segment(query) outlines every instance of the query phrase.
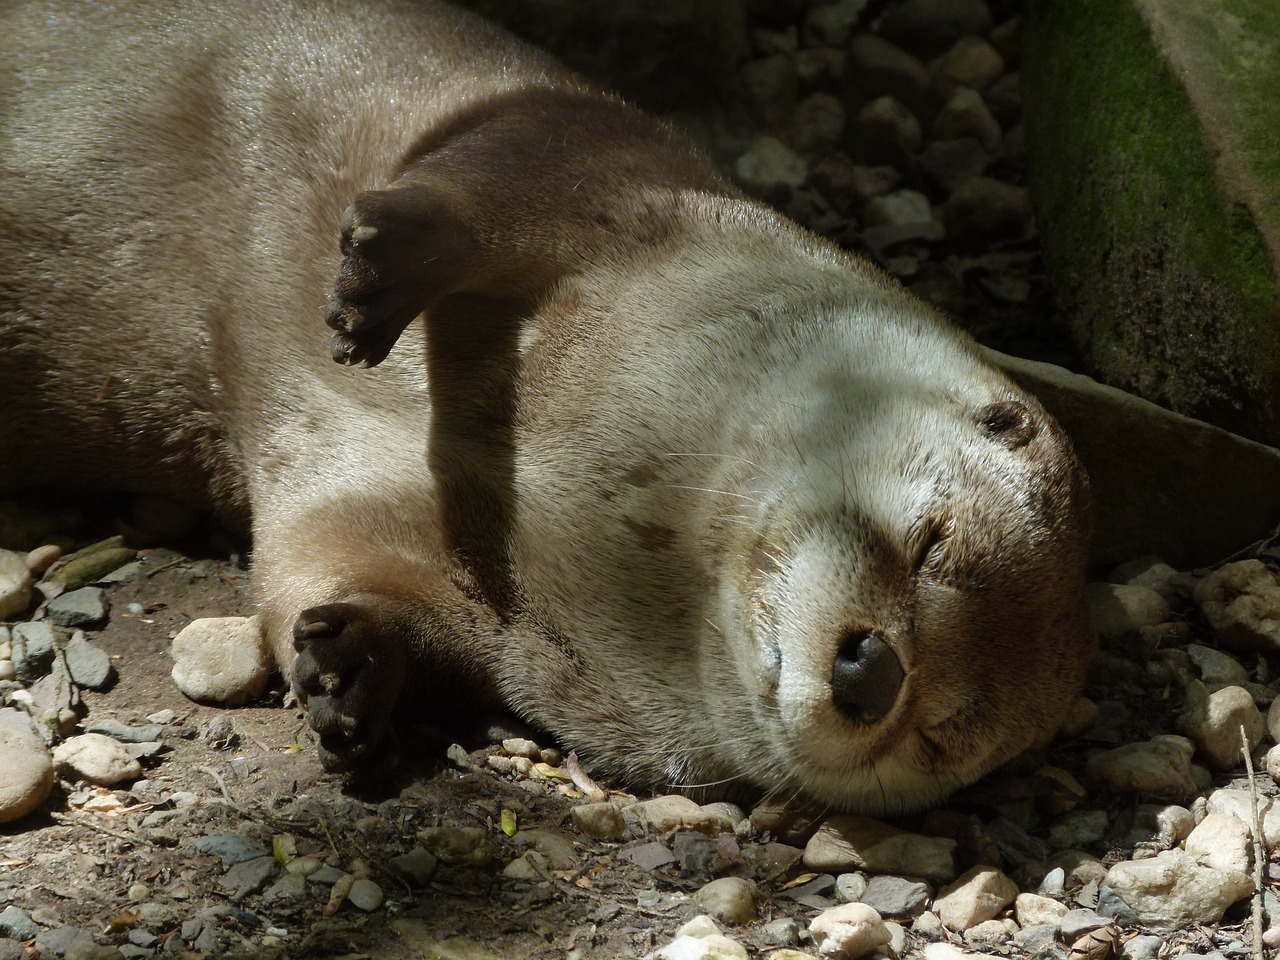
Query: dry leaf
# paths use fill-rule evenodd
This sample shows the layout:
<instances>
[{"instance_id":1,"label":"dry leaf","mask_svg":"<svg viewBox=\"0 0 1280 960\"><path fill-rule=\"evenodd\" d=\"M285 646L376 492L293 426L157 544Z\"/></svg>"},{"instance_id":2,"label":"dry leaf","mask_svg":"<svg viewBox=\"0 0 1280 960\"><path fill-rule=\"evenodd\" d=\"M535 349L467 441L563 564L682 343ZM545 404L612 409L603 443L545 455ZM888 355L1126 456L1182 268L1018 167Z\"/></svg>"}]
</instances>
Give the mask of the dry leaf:
<instances>
[{"instance_id":1,"label":"dry leaf","mask_svg":"<svg viewBox=\"0 0 1280 960\"><path fill-rule=\"evenodd\" d=\"M354 874L346 874L334 883L329 900L325 905L322 911L324 916L331 916L337 912L349 893L355 881Z\"/></svg>"},{"instance_id":2,"label":"dry leaf","mask_svg":"<svg viewBox=\"0 0 1280 960\"><path fill-rule=\"evenodd\" d=\"M572 781L583 793L589 799L594 802L603 801L606 797L606 793L581 767L575 750L566 757L565 767Z\"/></svg>"},{"instance_id":3,"label":"dry leaf","mask_svg":"<svg viewBox=\"0 0 1280 960\"><path fill-rule=\"evenodd\" d=\"M1069 952L1069 960L1108 960L1116 950L1120 934L1119 929L1112 924L1086 932L1074 941Z\"/></svg>"}]
</instances>

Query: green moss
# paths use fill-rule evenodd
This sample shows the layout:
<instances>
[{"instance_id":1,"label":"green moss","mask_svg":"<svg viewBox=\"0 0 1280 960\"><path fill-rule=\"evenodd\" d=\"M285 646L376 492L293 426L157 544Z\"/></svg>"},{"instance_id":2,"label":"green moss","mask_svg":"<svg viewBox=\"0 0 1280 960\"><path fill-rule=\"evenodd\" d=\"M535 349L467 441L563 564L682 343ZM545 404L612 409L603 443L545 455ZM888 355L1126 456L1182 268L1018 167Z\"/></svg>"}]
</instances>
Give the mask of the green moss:
<instances>
[{"instance_id":1,"label":"green moss","mask_svg":"<svg viewBox=\"0 0 1280 960\"><path fill-rule=\"evenodd\" d=\"M1104 378L1183 412L1213 420L1269 442L1280 440L1274 402L1280 391L1280 318L1272 261L1257 230L1254 211L1223 194L1214 161L1185 93L1152 43L1148 27L1131 2L1112 0L1029 0L1023 58L1029 159L1048 266L1082 349ZM1280 164L1271 148L1258 170L1280 186ZM1272 92L1270 129L1280 129ZM1261 136L1251 127L1243 132L1250 141Z\"/></svg>"}]
</instances>

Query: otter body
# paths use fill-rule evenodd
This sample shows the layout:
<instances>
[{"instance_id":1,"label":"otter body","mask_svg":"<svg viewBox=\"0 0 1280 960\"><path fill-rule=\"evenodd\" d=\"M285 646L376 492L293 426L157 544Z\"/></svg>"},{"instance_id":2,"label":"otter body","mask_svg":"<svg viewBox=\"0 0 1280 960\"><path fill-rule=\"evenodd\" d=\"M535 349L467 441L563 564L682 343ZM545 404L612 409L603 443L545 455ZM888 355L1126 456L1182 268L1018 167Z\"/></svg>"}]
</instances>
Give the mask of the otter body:
<instances>
[{"instance_id":1,"label":"otter body","mask_svg":"<svg viewBox=\"0 0 1280 960\"><path fill-rule=\"evenodd\" d=\"M265 641L304 702L327 766L358 764L388 740L395 715L491 698L555 733L597 767L633 782L714 794L800 791L839 808L875 811L922 806L1052 734L1077 692L1092 644L1082 592L1087 533L1087 483L1065 437L1036 401L983 359L969 340L877 271L744 198L683 138L472 16L426 1L117 4L17 3L2 13L0 98L0 369L10 421L0 441L0 489L51 482L166 493L253 517L254 581Z\"/></svg>"}]
</instances>

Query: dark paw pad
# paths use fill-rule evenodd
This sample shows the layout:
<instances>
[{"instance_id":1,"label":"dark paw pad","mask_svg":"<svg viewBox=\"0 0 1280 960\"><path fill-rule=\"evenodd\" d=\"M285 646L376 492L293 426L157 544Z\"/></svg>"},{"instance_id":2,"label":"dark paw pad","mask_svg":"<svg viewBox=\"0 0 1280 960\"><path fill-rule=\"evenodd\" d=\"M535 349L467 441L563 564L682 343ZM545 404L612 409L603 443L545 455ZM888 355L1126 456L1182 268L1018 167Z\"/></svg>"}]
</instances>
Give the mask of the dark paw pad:
<instances>
[{"instance_id":1,"label":"dark paw pad","mask_svg":"<svg viewBox=\"0 0 1280 960\"><path fill-rule=\"evenodd\" d=\"M326 769L339 770L365 764L390 742L392 713L404 682L405 658L396 628L377 612L358 604L337 603L310 608L302 613L294 624L294 646L299 652L292 669L292 683L311 726L320 737L320 758Z\"/></svg>"},{"instance_id":2,"label":"dark paw pad","mask_svg":"<svg viewBox=\"0 0 1280 960\"><path fill-rule=\"evenodd\" d=\"M461 247L466 247L462 231L448 215L438 192L417 184L361 193L345 212L341 222L341 247L344 258L325 313L326 324L336 331L332 341L332 356L338 363L374 366L384 360L405 328L456 280L454 273Z\"/></svg>"}]
</instances>

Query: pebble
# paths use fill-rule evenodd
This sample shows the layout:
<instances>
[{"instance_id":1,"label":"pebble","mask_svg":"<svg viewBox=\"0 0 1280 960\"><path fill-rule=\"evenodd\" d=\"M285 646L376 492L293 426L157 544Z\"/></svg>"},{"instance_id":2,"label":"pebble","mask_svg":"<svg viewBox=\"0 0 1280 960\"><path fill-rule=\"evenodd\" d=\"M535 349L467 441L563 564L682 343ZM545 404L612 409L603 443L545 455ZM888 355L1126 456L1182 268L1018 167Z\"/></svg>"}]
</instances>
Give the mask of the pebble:
<instances>
[{"instance_id":1,"label":"pebble","mask_svg":"<svg viewBox=\"0 0 1280 960\"><path fill-rule=\"evenodd\" d=\"M881 917L914 918L928 907L932 891L926 883L897 876L880 875L872 877L866 882L865 890L857 900L874 908Z\"/></svg>"},{"instance_id":2,"label":"pebble","mask_svg":"<svg viewBox=\"0 0 1280 960\"><path fill-rule=\"evenodd\" d=\"M1259 560L1250 559L1226 564L1206 576L1194 587L1193 598L1220 645L1228 650L1270 652L1280 651L1280 582L1272 571Z\"/></svg>"},{"instance_id":3,"label":"pebble","mask_svg":"<svg viewBox=\"0 0 1280 960\"><path fill-rule=\"evenodd\" d=\"M425 887L438 866L438 860L430 851L422 847L416 847L407 853L394 857L387 864L392 873L404 880L412 886L420 888Z\"/></svg>"},{"instance_id":4,"label":"pebble","mask_svg":"<svg viewBox=\"0 0 1280 960\"><path fill-rule=\"evenodd\" d=\"M22 942L6 937L0 937L0 960L29 960L29 956Z\"/></svg>"},{"instance_id":5,"label":"pebble","mask_svg":"<svg viewBox=\"0 0 1280 960\"><path fill-rule=\"evenodd\" d=\"M366 878L356 878L347 895L347 899L355 907L365 912L371 912L378 909L382 905L383 899L383 892L379 885Z\"/></svg>"},{"instance_id":6,"label":"pebble","mask_svg":"<svg viewBox=\"0 0 1280 960\"><path fill-rule=\"evenodd\" d=\"M852 960L865 956L888 944L892 937L878 913L869 905L858 903L845 903L825 911L810 923L809 931L823 956Z\"/></svg>"},{"instance_id":7,"label":"pebble","mask_svg":"<svg viewBox=\"0 0 1280 960\"><path fill-rule=\"evenodd\" d=\"M1122 838L1122 844L1129 846L1143 846L1166 849L1179 845L1185 840L1195 826L1195 818L1189 810L1182 806L1157 804L1139 804L1134 810L1131 820Z\"/></svg>"},{"instance_id":8,"label":"pebble","mask_svg":"<svg viewBox=\"0 0 1280 960\"><path fill-rule=\"evenodd\" d=\"M1177 721L1177 729L1192 740L1213 768L1227 771L1243 764L1241 734L1242 725L1251 748L1261 742L1266 732L1266 724L1250 693L1240 686L1229 686L1210 693L1201 681L1191 681L1184 690L1184 705Z\"/></svg>"},{"instance_id":9,"label":"pebble","mask_svg":"<svg viewBox=\"0 0 1280 960\"><path fill-rule=\"evenodd\" d=\"M619 859L630 861L642 869L652 871L677 861L675 854L664 844L658 841L654 841L629 848L618 854Z\"/></svg>"},{"instance_id":10,"label":"pebble","mask_svg":"<svg viewBox=\"0 0 1280 960\"><path fill-rule=\"evenodd\" d=\"M1168 601L1153 589L1137 585L1097 582L1086 586L1086 598L1093 622L1101 639L1116 641L1135 635L1140 627L1165 623L1172 615Z\"/></svg>"},{"instance_id":11,"label":"pebble","mask_svg":"<svg viewBox=\"0 0 1280 960\"><path fill-rule=\"evenodd\" d=\"M1016 918L1019 925L1025 927L1049 925L1056 931L1060 923L1069 911L1066 905L1052 898L1031 893L1019 893L1014 901Z\"/></svg>"},{"instance_id":12,"label":"pebble","mask_svg":"<svg viewBox=\"0 0 1280 960\"><path fill-rule=\"evenodd\" d=\"M81 587L61 595L49 602L47 609L49 619L56 625L71 628L85 627L94 628L104 625L107 621L109 607L104 590L97 587Z\"/></svg>"},{"instance_id":13,"label":"pebble","mask_svg":"<svg viewBox=\"0 0 1280 960\"><path fill-rule=\"evenodd\" d=\"M473 866L485 866L493 856L487 833L482 827L440 827L424 828L418 832L418 837L424 847L442 862L450 865Z\"/></svg>"},{"instance_id":14,"label":"pebble","mask_svg":"<svg viewBox=\"0 0 1280 960\"><path fill-rule=\"evenodd\" d=\"M871 819L854 815L837 815L827 819L806 845L803 859L806 867L817 872L840 872L857 869L875 873L914 876L940 883L948 882L955 877L954 851L956 844L955 840L912 834Z\"/></svg>"},{"instance_id":15,"label":"pebble","mask_svg":"<svg viewBox=\"0 0 1280 960\"><path fill-rule=\"evenodd\" d=\"M1086 776L1101 790L1114 793L1137 793L1160 799L1180 801L1197 792L1197 784L1192 774L1191 763L1195 748L1193 743L1184 737L1172 735L1160 735L1145 743L1135 743L1100 752L1089 757L1085 768Z\"/></svg>"},{"instance_id":16,"label":"pebble","mask_svg":"<svg viewBox=\"0 0 1280 960\"><path fill-rule=\"evenodd\" d=\"M976 176L962 182L952 192L941 208L941 218L951 239L959 250L981 250L996 242L1022 239L1029 232L1032 216L1030 200L1027 190L986 176Z\"/></svg>"},{"instance_id":17,"label":"pebble","mask_svg":"<svg viewBox=\"0 0 1280 960\"><path fill-rule=\"evenodd\" d=\"M1124 941L1120 947L1120 956L1126 960L1157 960L1163 946L1163 940L1158 936L1150 934L1139 934Z\"/></svg>"},{"instance_id":18,"label":"pebble","mask_svg":"<svg viewBox=\"0 0 1280 960\"><path fill-rule=\"evenodd\" d=\"M308 887L306 877L298 873L287 872L263 892L263 901L267 903L290 902L295 902L308 898Z\"/></svg>"},{"instance_id":19,"label":"pebble","mask_svg":"<svg viewBox=\"0 0 1280 960\"><path fill-rule=\"evenodd\" d=\"M520 848L531 848L545 857L553 870L565 870L573 868L578 862L578 855L571 839L562 833L547 829L530 829L517 831L511 838L511 842Z\"/></svg>"},{"instance_id":20,"label":"pebble","mask_svg":"<svg viewBox=\"0 0 1280 960\"><path fill-rule=\"evenodd\" d=\"M142 726L132 726L110 718L104 718L92 722L88 725L87 732L94 733L99 733L125 743L147 743L159 740L163 734L163 727L157 724Z\"/></svg>"},{"instance_id":21,"label":"pebble","mask_svg":"<svg viewBox=\"0 0 1280 960\"><path fill-rule=\"evenodd\" d=\"M64 648L63 653L72 681L81 687L93 690L103 690L110 686L115 677L115 672L107 653L87 640L83 632L77 629Z\"/></svg>"},{"instance_id":22,"label":"pebble","mask_svg":"<svg viewBox=\"0 0 1280 960\"><path fill-rule=\"evenodd\" d=\"M7 823L23 818L40 807L51 791L55 781L54 765L42 739L33 733L7 723L0 723L0 823Z\"/></svg>"},{"instance_id":23,"label":"pebble","mask_svg":"<svg viewBox=\"0 0 1280 960\"><path fill-rule=\"evenodd\" d=\"M606 801L602 802L580 804L572 808L570 812L572 821L578 829L588 836L598 840L617 841L628 839L630 835L620 804Z\"/></svg>"},{"instance_id":24,"label":"pebble","mask_svg":"<svg viewBox=\"0 0 1280 960\"><path fill-rule=\"evenodd\" d=\"M624 819L635 835L666 835L680 829L698 830L705 833L714 834L725 832L733 833L733 825L724 817L711 814L686 796L678 795L668 795L632 804L623 810Z\"/></svg>"},{"instance_id":25,"label":"pebble","mask_svg":"<svg viewBox=\"0 0 1280 960\"><path fill-rule=\"evenodd\" d=\"M983 173L992 161L992 156L975 137L962 137L955 139L934 139L924 147L919 156L918 161L922 171L932 183L946 191L951 191L962 182Z\"/></svg>"},{"instance_id":26,"label":"pebble","mask_svg":"<svg viewBox=\"0 0 1280 960\"><path fill-rule=\"evenodd\" d=\"M261 639L257 617L222 617L195 619L174 637L170 651L174 661L172 677L183 694L195 701L237 706L259 697L266 691L273 669Z\"/></svg>"},{"instance_id":27,"label":"pebble","mask_svg":"<svg viewBox=\"0 0 1280 960\"><path fill-rule=\"evenodd\" d=\"M748 189L760 195L769 196L799 188L805 181L808 175L808 165L802 157L775 137L765 135L756 138L747 150L734 163L734 176Z\"/></svg>"},{"instance_id":28,"label":"pebble","mask_svg":"<svg viewBox=\"0 0 1280 960\"><path fill-rule=\"evenodd\" d=\"M847 119L845 110L839 99L829 93L817 92L800 101L795 110L792 140L797 150L804 154L824 151L837 145L842 138Z\"/></svg>"},{"instance_id":29,"label":"pebble","mask_svg":"<svg viewBox=\"0 0 1280 960\"><path fill-rule=\"evenodd\" d=\"M33 582L25 555L7 550L0 550L0 620L13 618L22 613L31 605Z\"/></svg>"},{"instance_id":30,"label":"pebble","mask_svg":"<svg viewBox=\"0 0 1280 960\"><path fill-rule=\"evenodd\" d=\"M102 786L109 786L141 776L143 770L137 759L130 755L118 741L100 734L88 733L73 737L54 747L53 752L54 767L60 775Z\"/></svg>"},{"instance_id":31,"label":"pebble","mask_svg":"<svg viewBox=\"0 0 1280 960\"><path fill-rule=\"evenodd\" d=\"M1249 681L1249 673L1240 662L1230 655L1216 649L1199 644L1190 644L1185 648L1189 657L1200 673L1201 679L1207 684L1239 685Z\"/></svg>"},{"instance_id":32,"label":"pebble","mask_svg":"<svg viewBox=\"0 0 1280 960\"><path fill-rule=\"evenodd\" d=\"M930 81L929 73L921 61L894 44L874 34L861 34L851 42L845 65L844 98L847 108L857 111L871 101L881 97L890 97L911 108L918 109L923 106Z\"/></svg>"},{"instance_id":33,"label":"pebble","mask_svg":"<svg viewBox=\"0 0 1280 960\"><path fill-rule=\"evenodd\" d=\"M1105 834L1109 824L1109 814L1103 810L1076 810L1061 815L1050 826L1048 838L1050 845L1056 849L1075 849L1089 846L1100 841Z\"/></svg>"},{"instance_id":34,"label":"pebble","mask_svg":"<svg viewBox=\"0 0 1280 960\"><path fill-rule=\"evenodd\" d=\"M228 835L209 835L196 838L192 842L193 847L201 853L217 856L228 866L264 857L270 854L270 850L261 842L253 838L236 834Z\"/></svg>"},{"instance_id":35,"label":"pebble","mask_svg":"<svg viewBox=\"0 0 1280 960\"><path fill-rule=\"evenodd\" d=\"M1014 901L1019 891L1017 885L1000 871L992 867L979 865L967 871L939 892L932 909L949 929L961 932L993 918Z\"/></svg>"},{"instance_id":36,"label":"pebble","mask_svg":"<svg viewBox=\"0 0 1280 960\"><path fill-rule=\"evenodd\" d=\"M899 226L933 221L929 199L919 191L904 189L867 201L863 220L868 227L884 226Z\"/></svg>"},{"instance_id":37,"label":"pebble","mask_svg":"<svg viewBox=\"0 0 1280 960\"><path fill-rule=\"evenodd\" d=\"M741 66L740 71L746 102L761 127L768 130L775 130L785 126L794 111L798 89L798 79L793 67L792 58L786 54L776 54L747 61Z\"/></svg>"},{"instance_id":38,"label":"pebble","mask_svg":"<svg viewBox=\"0 0 1280 960\"><path fill-rule=\"evenodd\" d=\"M860 157L873 164L886 163L895 165L919 150L923 141L923 132L915 115L897 99L889 96L882 96L870 102L858 112L853 123L853 139Z\"/></svg>"},{"instance_id":39,"label":"pebble","mask_svg":"<svg viewBox=\"0 0 1280 960\"><path fill-rule=\"evenodd\" d=\"M837 899L843 902L856 902L861 900L869 884L868 878L861 873L851 872L837 875L834 891Z\"/></svg>"},{"instance_id":40,"label":"pebble","mask_svg":"<svg viewBox=\"0 0 1280 960\"><path fill-rule=\"evenodd\" d=\"M26 554L24 562L29 572L35 577L42 576L52 564L61 558L63 553L62 548L56 544L44 544L33 549Z\"/></svg>"},{"instance_id":41,"label":"pebble","mask_svg":"<svg viewBox=\"0 0 1280 960\"><path fill-rule=\"evenodd\" d=\"M46 581L56 586L62 592L72 591L97 582L104 576L119 567L136 559L136 551L123 545L122 537L115 537L88 546L65 558L47 572Z\"/></svg>"},{"instance_id":42,"label":"pebble","mask_svg":"<svg viewBox=\"0 0 1280 960\"><path fill-rule=\"evenodd\" d=\"M654 960L748 960L747 951L742 945L723 935L710 916L696 916L679 928L674 941L653 954Z\"/></svg>"},{"instance_id":43,"label":"pebble","mask_svg":"<svg viewBox=\"0 0 1280 960\"><path fill-rule=\"evenodd\" d=\"M219 888L234 901L239 901L250 895L263 890L273 875L277 866L276 860L271 856L266 856L235 863L219 881Z\"/></svg>"},{"instance_id":44,"label":"pebble","mask_svg":"<svg viewBox=\"0 0 1280 960\"><path fill-rule=\"evenodd\" d=\"M1233 817L1211 814L1189 835L1184 849L1172 849L1143 860L1118 863L1109 869L1100 897L1100 906L1108 906L1119 916L1116 906L1124 907L1138 922L1157 930L1182 929L1192 924L1217 922L1228 908L1253 891L1253 883L1247 871L1249 851L1248 828Z\"/></svg>"},{"instance_id":45,"label":"pebble","mask_svg":"<svg viewBox=\"0 0 1280 960\"><path fill-rule=\"evenodd\" d=\"M1064 941L1070 943L1078 939L1085 933L1105 927L1112 923L1112 919L1089 909L1076 908L1067 912L1059 921L1059 930Z\"/></svg>"},{"instance_id":46,"label":"pebble","mask_svg":"<svg viewBox=\"0 0 1280 960\"><path fill-rule=\"evenodd\" d=\"M63 954L64 960L121 960L123 955L118 947L99 944L91 940L75 940L68 945Z\"/></svg>"},{"instance_id":47,"label":"pebble","mask_svg":"<svg viewBox=\"0 0 1280 960\"><path fill-rule=\"evenodd\" d=\"M40 929L35 923L27 912L16 906L11 905L5 907L0 913L0 935L19 941L25 941L32 940L40 933Z\"/></svg>"},{"instance_id":48,"label":"pebble","mask_svg":"<svg viewBox=\"0 0 1280 960\"><path fill-rule=\"evenodd\" d=\"M766 944L778 946L795 946L801 943L800 925L794 919L787 917L782 917L763 924L760 928L761 937Z\"/></svg>"},{"instance_id":49,"label":"pebble","mask_svg":"<svg viewBox=\"0 0 1280 960\"><path fill-rule=\"evenodd\" d=\"M981 946L993 946L1002 944L1009 940L1013 932L1006 924L996 919L992 919L976 924L964 932L966 941Z\"/></svg>"},{"instance_id":50,"label":"pebble","mask_svg":"<svg viewBox=\"0 0 1280 960\"><path fill-rule=\"evenodd\" d=\"M952 92L944 105L934 118L931 128L932 137L942 140L954 140L964 138L974 138L988 153L995 153L1000 144L1002 129L979 92L967 87L959 87Z\"/></svg>"},{"instance_id":51,"label":"pebble","mask_svg":"<svg viewBox=\"0 0 1280 960\"><path fill-rule=\"evenodd\" d=\"M729 925L742 925L755 921L758 917L755 901L757 891L755 882L735 877L723 877L706 884L694 894L693 901L704 914Z\"/></svg>"},{"instance_id":52,"label":"pebble","mask_svg":"<svg viewBox=\"0 0 1280 960\"><path fill-rule=\"evenodd\" d=\"M928 68L933 88L946 99L958 88L968 88L982 94L1005 74L1005 64L1000 54L991 43L979 36L968 36L960 39L952 47L929 63Z\"/></svg>"},{"instance_id":53,"label":"pebble","mask_svg":"<svg viewBox=\"0 0 1280 960\"><path fill-rule=\"evenodd\" d=\"M1213 791L1208 797L1205 806L1206 813L1231 815L1247 825L1251 820L1251 799L1248 791L1241 789L1222 789ZM1274 797L1260 796L1258 800L1258 811L1264 842L1270 848L1280 844L1280 803Z\"/></svg>"},{"instance_id":54,"label":"pebble","mask_svg":"<svg viewBox=\"0 0 1280 960\"><path fill-rule=\"evenodd\" d=\"M13 626L11 632L12 658L17 679L26 683L30 683L49 673L54 659L54 638L49 626L43 621L22 622Z\"/></svg>"}]
</instances>

